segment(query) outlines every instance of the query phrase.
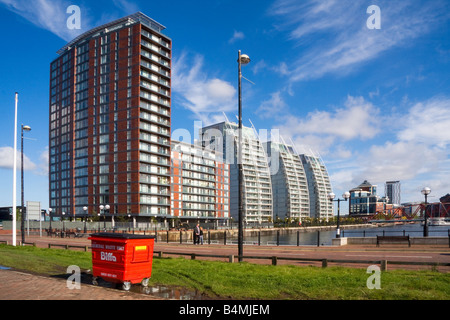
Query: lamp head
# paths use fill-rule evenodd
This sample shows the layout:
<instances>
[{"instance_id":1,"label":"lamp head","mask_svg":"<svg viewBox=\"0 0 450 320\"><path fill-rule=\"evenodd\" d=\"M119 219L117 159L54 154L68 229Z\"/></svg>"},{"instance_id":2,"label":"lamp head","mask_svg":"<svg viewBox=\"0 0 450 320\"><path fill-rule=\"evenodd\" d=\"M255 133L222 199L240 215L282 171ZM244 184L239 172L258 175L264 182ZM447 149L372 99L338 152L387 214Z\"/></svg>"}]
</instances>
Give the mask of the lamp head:
<instances>
[{"instance_id":1,"label":"lamp head","mask_svg":"<svg viewBox=\"0 0 450 320\"><path fill-rule=\"evenodd\" d=\"M246 65L246 64L250 63L251 60L249 56L245 54L241 54L240 57L240 62L242 65ZM238 61L239 63L239 60Z\"/></svg>"},{"instance_id":2,"label":"lamp head","mask_svg":"<svg viewBox=\"0 0 450 320\"><path fill-rule=\"evenodd\" d=\"M347 201L350 197L350 193L347 191L346 193L345 191L343 195L342 195L345 200Z\"/></svg>"},{"instance_id":3,"label":"lamp head","mask_svg":"<svg viewBox=\"0 0 450 320\"><path fill-rule=\"evenodd\" d=\"M431 189L428 187L424 187L421 192L423 195L427 195L431 193Z\"/></svg>"},{"instance_id":4,"label":"lamp head","mask_svg":"<svg viewBox=\"0 0 450 320\"><path fill-rule=\"evenodd\" d=\"M26 125L24 125L26 126L22 125L22 129L25 131L31 131L31 127Z\"/></svg>"},{"instance_id":5,"label":"lamp head","mask_svg":"<svg viewBox=\"0 0 450 320\"><path fill-rule=\"evenodd\" d=\"M328 194L328 198L331 202L335 197L335 194L331 192L331 193Z\"/></svg>"}]
</instances>

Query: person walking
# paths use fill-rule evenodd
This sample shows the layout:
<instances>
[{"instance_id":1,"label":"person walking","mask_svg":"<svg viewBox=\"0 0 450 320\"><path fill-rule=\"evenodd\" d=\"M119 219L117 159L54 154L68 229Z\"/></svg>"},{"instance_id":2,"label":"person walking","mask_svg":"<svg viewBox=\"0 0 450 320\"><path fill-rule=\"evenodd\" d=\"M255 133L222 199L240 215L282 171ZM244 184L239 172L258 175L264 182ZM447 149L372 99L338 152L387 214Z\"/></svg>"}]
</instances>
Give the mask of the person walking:
<instances>
[{"instance_id":1,"label":"person walking","mask_svg":"<svg viewBox=\"0 0 450 320\"><path fill-rule=\"evenodd\" d=\"M197 223L196 227L194 229L194 244L198 244L200 239L200 227L198 223Z\"/></svg>"},{"instance_id":2,"label":"person walking","mask_svg":"<svg viewBox=\"0 0 450 320\"><path fill-rule=\"evenodd\" d=\"M199 238L200 241L199 241L202 246L203 244L203 229L204 228L200 227Z\"/></svg>"}]
</instances>

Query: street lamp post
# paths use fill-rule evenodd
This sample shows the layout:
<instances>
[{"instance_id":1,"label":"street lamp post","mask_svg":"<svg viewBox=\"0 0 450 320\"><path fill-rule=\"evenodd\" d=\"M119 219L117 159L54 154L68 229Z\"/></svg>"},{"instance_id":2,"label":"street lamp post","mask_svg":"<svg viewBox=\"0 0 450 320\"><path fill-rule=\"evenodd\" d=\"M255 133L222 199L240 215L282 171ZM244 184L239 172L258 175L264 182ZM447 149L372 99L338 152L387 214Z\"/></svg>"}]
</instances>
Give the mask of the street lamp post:
<instances>
[{"instance_id":1,"label":"street lamp post","mask_svg":"<svg viewBox=\"0 0 450 320\"><path fill-rule=\"evenodd\" d=\"M87 225L86 227L87 219L87 212L88 208L89 207L85 206L83 208L85 214L84 217L84 233L87 233Z\"/></svg>"},{"instance_id":2,"label":"street lamp post","mask_svg":"<svg viewBox=\"0 0 450 320\"><path fill-rule=\"evenodd\" d=\"M114 220L114 216L112 213L111 218L111 226L114 231L115 222ZM106 208L108 214L110 214L110 207L111 209L110 205L107 204L105 207L105 210Z\"/></svg>"},{"instance_id":3,"label":"street lamp post","mask_svg":"<svg viewBox=\"0 0 450 320\"><path fill-rule=\"evenodd\" d=\"M425 201L424 218L424 224L423 235L424 237L428 237L428 232L427 215L427 200L428 196L431 192L431 189L428 187L424 187L421 192L425 197Z\"/></svg>"},{"instance_id":4,"label":"street lamp post","mask_svg":"<svg viewBox=\"0 0 450 320\"><path fill-rule=\"evenodd\" d=\"M31 127L27 126L24 126L22 123L21 128L21 205L22 209L21 220L21 230L22 244L25 243L25 234L24 225L25 219L24 200L24 154L23 150L24 146L23 140L24 138L24 131L31 131Z\"/></svg>"},{"instance_id":5,"label":"street lamp post","mask_svg":"<svg viewBox=\"0 0 450 320\"><path fill-rule=\"evenodd\" d=\"M50 221L49 228L51 232L52 229L52 213L53 209L51 208L48 209L49 213L49 217Z\"/></svg>"},{"instance_id":6,"label":"street lamp post","mask_svg":"<svg viewBox=\"0 0 450 320\"><path fill-rule=\"evenodd\" d=\"M335 194L331 192L331 193L328 194L328 199L333 202L334 201L338 202L337 219L336 238L340 238L340 202L343 201L347 201L350 197L350 193L348 192L346 192L341 196L345 199L339 199L334 200L335 196Z\"/></svg>"},{"instance_id":7,"label":"street lamp post","mask_svg":"<svg viewBox=\"0 0 450 320\"><path fill-rule=\"evenodd\" d=\"M249 63L250 59L248 55L242 54L240 49L238 52L238 85L239 89L238 96L238 109L239 125L238 132L239 136L238 155L238 214L239 218L238 231L238 261L242 263L243 257L243 218L242 183L242 77L241 66Z\"/></svg>"},{"instance_id":8,"label":"street lamp post","mask_svg":"<svg viewBox=\"0 0 450 320\"><path fill-rule=\"evenodd\" d=\"M64 216L65 218L65 212L62 212L62 222L63 226L61 234L61 237L62 239L65 235L65 221Z\"/></svg>"},{"instance_id":9,"label":"street lamp post","mask_svg":"<svg viewBox=\"0 0 450 320\"><path fill-rule=\"evenodd\" d=\"M100 214L103 215L104 225L104 232L106 229L106 223L104 210L105 206L104 205L100 205Z\"/></svg>"}]
</instances>

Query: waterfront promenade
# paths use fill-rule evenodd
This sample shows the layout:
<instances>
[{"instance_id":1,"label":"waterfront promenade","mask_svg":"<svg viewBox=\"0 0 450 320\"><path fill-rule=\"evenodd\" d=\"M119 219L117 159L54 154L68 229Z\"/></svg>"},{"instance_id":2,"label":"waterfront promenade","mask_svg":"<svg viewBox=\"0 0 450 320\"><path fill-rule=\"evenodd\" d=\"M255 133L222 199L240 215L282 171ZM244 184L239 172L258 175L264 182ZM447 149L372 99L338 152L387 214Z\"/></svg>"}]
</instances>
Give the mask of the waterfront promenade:
<instances>
[{"instance_id":1,"label":"waterfront promenade","mask_svg":"<svg viewBox=\"0 0 450 320\"><path fill-rule=\"evenodd\" d=\"M391 244L385 243L378 247L374 244L351 244L343 246L290 246L244 245L244 256L252 256L265 257L269 259L246 259L245 262L271 264L270 258L274 256L280 257L319 260L324 259L333 260L347 260L362 261L362 264L348 264L342 263L338 264L352 267L364 267L366 261L378 261L382 260L430 263L450 263L450 251L449 244L414 245L410 247L406 244ZM155 252L171 253L170 256L175 257L177 252L190 259L189 254L204 255L221 255L228 258L199 257L195 259L204 259L228 261L229 255L234 255L237 262L238 249L236 245L211 244L197 245L184 243L170 242L170 243L158 241L153 248ZM31 235L26 238L26 243L35 243L37 247L47 248L51 245L66 245L89 247L91 243L87 236L80 238L63 238ZM312 262L306 261L284 260L280 259L276 264L309 265L321 265L320 261ZM411 265L392 265L388 268L416 269L420 268L431 269L431 266ZM12 238L11 234L4 230L0 235L0 241L7 241L11 243ZM450 272L450 266L440 266L438 271ZM19 235L16 241L20 241Z\"/></svg>"},{"instance_id":2,"label":"waterfront promenade","mask_svg":"<svg viewBox=\"0 0 450 320\"><path fill-rule=\"evenodd\" d=\"M362 263L329 263L328 267L336 265L360 268L366 268L373 263L366 262L379 260L435 263L450 263L450 249L448 245L414 245L410 247L406 244L384 244L379 247L373 244L358 245L334 246L266 246L248 245L244 246L244 256L254 256L265 257L269 259L245 259L246 262L266 264L272 264L270 257L300 258L305 260L278 260L278 265L285 264L300 266L314 265L320 267L321 265L320 259L356 260ZM147 295L134 292L126 292L109 288L84 285L82 290L67 290L65 279L40 276L9 270L0 270L0 300L157 300L162 298L151 295ZM200 255L232 255L237 256L238 249L236 245L210 244L200 245L158 242L154 246L155 254L162 252L165 257L177 257L176 252L188 259L192 258L185 253ZM87 246L89 251L90 241L87 237L79 238L59 238L33 235L26 237L26 243L35 243L37 247L48 248L49 244L56 245ZM413 269L430 270L434 267L427 265L404 265L388 264L388 270L397 269ZM10 233L4 230L0 234L0 241L7 241L11 243L12 237ZM228 258L220 258L196 256L196 259L203 259L228 261ZM439 272L450 272L450 266L435 267ZM308 259L319 259L316 261L304 261ZM21 240L18 235L17 240ZM74 250L83 250L79 248Z\"/></svg>"}]
</instances>

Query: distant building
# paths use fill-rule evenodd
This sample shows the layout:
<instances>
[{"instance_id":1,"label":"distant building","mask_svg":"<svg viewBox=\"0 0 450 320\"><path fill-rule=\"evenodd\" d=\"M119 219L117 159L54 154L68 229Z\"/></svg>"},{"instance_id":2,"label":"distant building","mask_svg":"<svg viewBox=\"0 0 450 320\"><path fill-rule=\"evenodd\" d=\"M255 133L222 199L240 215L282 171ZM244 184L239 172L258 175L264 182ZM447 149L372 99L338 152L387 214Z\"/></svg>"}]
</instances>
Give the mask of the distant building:
<instances>
[{"instance_id":1,"label":"distant building","mask_svg":"<svg viewBox=\"0 0 450 320\"><path fill-rule=\"evenodd\" d=\"M388 199L387 203L396 205L400 205L401 203L401 188L400 181L387 181L385 185L385 194L388 198Z\"/></svg>"},{"instance_id":2,"label":"distant building","mask_svg":"<svg viewBox=\"0 0 450 320\"><path fill-rule=\"evenodd\" d=\"M381 199L377 194L377 185L373 185L366 180L358 186L350 190L350 196L349 215L358 216L366 216L375 214L383 210L385 206L385 198ZM392 206L388 207L391 208Z\"/></svg>"},{"instance_id":3,"label":"distant building","mask_svg":"<svg viewBox=\"0 0 450 320\"><path fill-rule=\"evenodd\" d=\"M229 217L230 195L230 175L229 166L221 161L222 157L217 155L215 151L206 150L199 145L194 145L176 141L172 141L171 193L171 217L178 218L184 222L202 220L203 222L208 221L224 223Z\"/></svg>"},{"instance_id":4,"label":"distant building","mask_svg":"<svg viewBox=\"0 0 450 320\"><path fill-rule=\"evenodd\" d=\"M0 210L0 221L12 221L12 217L13 207L1 207ZM18 209L22 208L18 206L17 209Z\"/></svg>"}]
</instances>

